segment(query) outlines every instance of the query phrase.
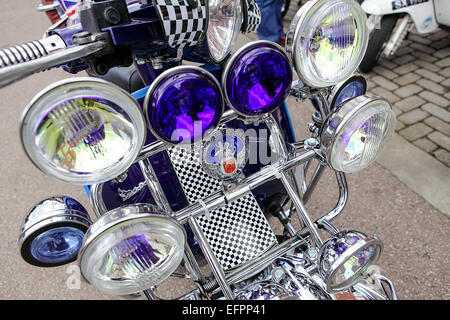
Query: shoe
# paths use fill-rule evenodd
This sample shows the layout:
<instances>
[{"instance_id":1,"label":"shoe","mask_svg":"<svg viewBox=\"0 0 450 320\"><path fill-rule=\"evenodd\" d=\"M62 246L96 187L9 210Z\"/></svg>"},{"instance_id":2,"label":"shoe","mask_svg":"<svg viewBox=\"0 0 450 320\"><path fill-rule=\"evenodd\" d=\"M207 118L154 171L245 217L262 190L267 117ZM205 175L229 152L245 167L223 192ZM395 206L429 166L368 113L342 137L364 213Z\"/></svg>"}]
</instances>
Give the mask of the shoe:
<instances>
[{"instance_id":1,"label":"shoe","mask_svg":"<svg viewBox=\"0 0 450 320\"><path fill-rule=\"evenodd\" d=\"M286 36L284 35L280 37L278 41L278 45L279 44L283 46L285 45L286 41Z\"/></svg>"}]
</instances>

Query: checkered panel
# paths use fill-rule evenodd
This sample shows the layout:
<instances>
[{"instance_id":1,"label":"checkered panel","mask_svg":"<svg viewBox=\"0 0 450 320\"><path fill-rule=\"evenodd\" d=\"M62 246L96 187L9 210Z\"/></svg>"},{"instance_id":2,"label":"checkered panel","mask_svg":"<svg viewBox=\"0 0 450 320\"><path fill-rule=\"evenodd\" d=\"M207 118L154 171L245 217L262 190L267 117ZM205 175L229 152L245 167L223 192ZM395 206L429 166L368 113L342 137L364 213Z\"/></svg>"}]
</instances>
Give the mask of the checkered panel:
<instances>
[{"instance_id":1,"label":"checkered panel","mask_svg":"<svg viewBox=\"0 0 450 320\"><path fill-rule=\"evenodd\" d=\"M255 0L243 0L244 10L244 23L242 24L242 28L241 30L243 34L256 31L261 21L261 13L259 8Z\"/></svg>"},{"instance_id":2,"label":"checkered panel","mask_svg":"<svg viewBox=\"0 0 450 320\"><path fill-rule=\"evenodd\" d=\"M198 222L219 262L225 270L234 268L249 260L258 256L276 243L276 238L262 211L251 193L235 201L224 207L214 210L210 214L197 218ZM192 203L207 196L220 188L220 181L210 177L203 171L199 159L199 150L191 154L178 146L169 150L169 155L182 185L189 202Z\"/></svg>"},{"instance_id":3,"label":"checkered panel","mask_svg":"<svg viewBox=\"0 0 450 320\"><path fill-rule=\"evenodd\" d=\"M207 26L207 5L206 0L196 0L198 4L198 8L192 8L186 0L153 0L160 18L162 22L167 41L170 47L178 49L195 45L201 40L206 32Z\"/></svg>"}]
</instances>

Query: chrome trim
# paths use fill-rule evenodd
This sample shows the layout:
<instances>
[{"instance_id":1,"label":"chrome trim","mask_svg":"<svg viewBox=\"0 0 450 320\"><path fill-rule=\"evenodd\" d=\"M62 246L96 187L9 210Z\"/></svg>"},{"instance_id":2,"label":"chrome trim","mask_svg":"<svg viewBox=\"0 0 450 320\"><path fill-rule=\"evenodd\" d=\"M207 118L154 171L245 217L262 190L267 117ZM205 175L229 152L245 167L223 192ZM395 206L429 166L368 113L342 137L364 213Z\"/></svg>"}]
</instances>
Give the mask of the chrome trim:
<instances>
[{"instance_id":1,"label":"chrome trim","mask_svg":"<svg viewBox=\"0 0 450 320\"><path fill-rule=\"evenodd\" d=\"M203 253L223 293L225 297L229 300L233 300L234 296L233 292L231 288L227 282L224 271L221 265L217 259L208 242L206 237L203 232L200 226L194 217L190 217L188 223L196 237Z\"/></svg>"}]
</instances>

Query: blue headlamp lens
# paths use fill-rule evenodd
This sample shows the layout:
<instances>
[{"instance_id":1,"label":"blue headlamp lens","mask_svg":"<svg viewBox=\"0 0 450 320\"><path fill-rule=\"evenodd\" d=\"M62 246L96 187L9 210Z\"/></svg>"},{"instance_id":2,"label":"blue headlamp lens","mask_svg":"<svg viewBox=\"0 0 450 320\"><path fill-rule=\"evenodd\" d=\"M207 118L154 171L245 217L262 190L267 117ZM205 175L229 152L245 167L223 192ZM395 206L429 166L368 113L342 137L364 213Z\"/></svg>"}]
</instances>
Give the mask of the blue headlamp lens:
<instances>
[{"instance_id":1,"label":"blue headlamp lens","mask_svg":"<svg viewBox=\"0 0 450 320\"><path fill-rule=\"evenodd\" d=\"M211 73L198 67L188 66L179 66L171 69L162 74L157 78L149 89L144 102L144 109L148 125L154 135L160 139L171 144L189 144L203 139L207 134L207 132L214 130L218 126L222 116L224 103L222 92L220 85Z\"/></svg>"},{"instance_id":2,"label":"blue headlamp lens","mask_svg":"<svg viewBox=\"0 0 450 320\"><path fill-rule=\"evenodd\" d=\"M19 244L20 252L24 260L29 263L41 267L49 267L58 266L69 263L76 260L86 231L92 223L86 209L76 200L70 197L64 196L54 196L43 200L34 205L25 218L19 238Z\"/></svg>"},{"instance_id":3,"label":"blue headlamp lens","mask_svg":"<svg viewBox=\"0 0 450 320\"><path fill-rule=\"evenodd\" d=\"M340 92L335 101L334 106L337 106L351 99L352 98L363 95L365 93L365 89L362 83L358 81L354 81L345 86L343 90Z\"/></svg>"},{"instance_id":4,"label":"blue headlamp lens","mask_svg":"<svg viewBox=\"0 0 450 320\"><path fill-rule=\"evenodd\" d=\"M37 236L32 242L30 247L31 255L37 260L43 263L50 264L57 264L73 260L75 259L81 247L84 235L82 230L72 227L60 227L53 229L51 229Z\"/></svg>"},{"instance_id":5,"label":"blue headlamp lens","mask_svg":"<svg viewBox=\"0 0 450 320\"><path fill-rule=\"evenodd\" d=\"M281 47L274 43L266 41L255 41L243 47L231 57L225 69L222 81L223 88L230 107L242 115L249 117L256 117L273 111L279 107L288 95L290 90L293 77L289 58Z\"/></svg>"}]
</instances>

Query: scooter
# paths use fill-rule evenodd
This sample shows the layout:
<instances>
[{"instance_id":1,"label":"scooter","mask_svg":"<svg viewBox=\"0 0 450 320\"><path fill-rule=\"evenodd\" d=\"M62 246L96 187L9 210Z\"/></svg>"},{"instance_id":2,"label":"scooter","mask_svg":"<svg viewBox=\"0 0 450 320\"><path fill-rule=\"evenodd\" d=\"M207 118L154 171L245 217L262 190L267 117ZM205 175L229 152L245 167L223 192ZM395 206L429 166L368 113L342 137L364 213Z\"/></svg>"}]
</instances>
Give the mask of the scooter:
<instances>
[{"instance_id":1,"label":"scooter","mask_svg":"<svg viewBox=\"0 0 450 320\"><path fill-rule=\"evenodd\" d=\"M361 5L364 11L369 15L368 20L368 25L371 30L371 35L366 53L360 65L360 70L365 73L370 72L381 56L389 57L393 56L409 32L414 28L420 34L426 34L436 31L439 27L444 28L450 27L450 1L446 0L365 0Z\"/></svg>"}]
</instances>

